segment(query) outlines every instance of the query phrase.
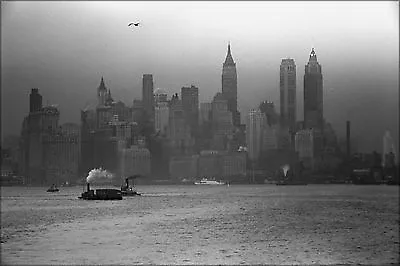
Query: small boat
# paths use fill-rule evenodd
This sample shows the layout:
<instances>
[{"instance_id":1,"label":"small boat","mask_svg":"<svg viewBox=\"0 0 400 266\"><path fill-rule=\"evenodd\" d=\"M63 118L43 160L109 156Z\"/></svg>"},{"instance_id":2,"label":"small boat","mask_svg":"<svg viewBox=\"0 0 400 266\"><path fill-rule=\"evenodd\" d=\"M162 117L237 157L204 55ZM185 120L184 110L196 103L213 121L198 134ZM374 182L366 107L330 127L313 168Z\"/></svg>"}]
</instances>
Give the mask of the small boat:
<instances>
[{"instance_id":1,"label":"small boat","mask_svg":"<svg viewBox=\"0 0 400 266\"><path fill-rule=\"evenodd\" d=\"M49 192L59 192L59 190L54 184L46 191Z\"/></svg>"},{"instance_id":2,"label":"small boat","mask_svg":"<svg viewBox=\"0 0 400 266\"><path fill-rule=\"evenodd\" d=\"M202 178L201 180L194 183L196 185L225 185L225 182L221 181L211 180L206 179L208 178Z\"/></svg>"},{"instance_id":3,"label":"small boat","mask_svg":"<svg viewBox=\"0 0 400 266\"><path fill-rule=\"evenodd\" d=\"M133 186L129 186L129 179L135 180L133 179L140 177L140 175L134 175L125 179L126 184L125 186L121 186L121 192L123 196L141 196L141 194L137 192L133 183Z\"/></svg>"}]
</instances>

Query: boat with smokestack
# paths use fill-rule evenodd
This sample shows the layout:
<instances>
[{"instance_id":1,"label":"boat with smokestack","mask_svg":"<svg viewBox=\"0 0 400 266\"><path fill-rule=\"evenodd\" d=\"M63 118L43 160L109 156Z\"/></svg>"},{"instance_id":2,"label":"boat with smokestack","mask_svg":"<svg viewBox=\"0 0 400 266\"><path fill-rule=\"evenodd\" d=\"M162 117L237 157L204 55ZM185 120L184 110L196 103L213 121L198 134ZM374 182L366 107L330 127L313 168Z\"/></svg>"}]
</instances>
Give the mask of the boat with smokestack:
<instances>
[{"instance_id":1,"label":"boat with smokestack","mask_svg":"<svg viewBox=\"0 0 400 266\"><path fill-rule=\"evenodd\" d=\"M308 185L307 183L302 181L303 180L298 180L298 178L295 178L295 169L291 169L289 165L285 164L287 165L282 166L280 170L281 179L277 182L276 181L276 185Z\"/></svg>"},{"instance_id":2,"label":"boat with smokestack","mask_svg":"<svg viewBox=\"0 0 400 266\"><path fill-rule=\"evenodd\" d=\"M49 192L59 192L59 190L55 184L54 184L46 191Z\"/></svg>"},{"instance_id":3,"label":"boat with smokestack","mask_svg":"<svg viewBox=\"0 0 400 266\"><path fill-rule=\"evenodd\" d=\"M79 199L90 200L121 200L123 199L121 191L117 189L95 189L97 190L90 189L90 184L88 183L86 184L87 188L87 191L83 192L79 198L78 196Z\"/></svg>"},{"instance_id":4,"label":"boat with smokestack","mask_svg":"<svg viewBox=\"0 0 400 266\"><path fill-rule=\"evenodd\" d=\"M122 194L121 190L115 189L105 189L107 188L93 190L90 187L91 182L98 181L106 181L111 182L114 176L114 175L110 173L106 170L105 171L101 168L97 169L93 169L91 170L86 178L86 185L87 191L84 191L79 198L81 199L88 200L122 200Z\"/></svg>"},{"instance_id":5,"label":"boat with smokestack","mask_svg":"<svg viewBox=\"0 0 400 266\"><path fill-rule=\"evenodd\" d=\"M126 178L125 179L125 187L123 184L121 187L121 192L123 196L141 196L141 194L136 191L134 184L134 179L135 179L141 176L139 175L133 175ZM129 180L132 180L132 186L129 186Z\"/></svg>"}]
</instances>

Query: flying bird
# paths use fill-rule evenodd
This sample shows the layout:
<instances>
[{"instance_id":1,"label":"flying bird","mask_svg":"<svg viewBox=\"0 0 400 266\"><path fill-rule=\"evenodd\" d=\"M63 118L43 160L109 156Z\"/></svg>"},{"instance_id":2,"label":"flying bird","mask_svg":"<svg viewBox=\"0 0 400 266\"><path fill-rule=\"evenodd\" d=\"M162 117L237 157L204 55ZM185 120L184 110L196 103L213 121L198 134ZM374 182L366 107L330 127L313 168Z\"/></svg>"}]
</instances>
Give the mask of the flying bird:
<instances>
[{"instance_id":1,"label":"flying bird","mask_svg":"<svg viewBox=\"0 0 400 266\"><path fill-rule=\"evenodd\" d=\"M129 27L133 25L137 27L137 25L138 27L140 23L138 22L136 23L129 23L128 26Z\"/></svg>"}]
</instances>

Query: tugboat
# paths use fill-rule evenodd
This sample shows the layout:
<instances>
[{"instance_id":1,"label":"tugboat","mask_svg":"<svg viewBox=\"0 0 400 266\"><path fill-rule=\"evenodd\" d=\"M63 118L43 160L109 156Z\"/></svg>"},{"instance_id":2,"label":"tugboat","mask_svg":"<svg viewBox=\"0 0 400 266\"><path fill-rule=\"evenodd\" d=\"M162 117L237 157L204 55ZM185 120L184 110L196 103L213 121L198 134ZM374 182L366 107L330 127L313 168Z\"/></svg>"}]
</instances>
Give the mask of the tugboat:
<instances>
[{"instance_id":1,"label":"tugboat","mask_svg":"<svg viewBox=\"0 0 400 266\"><path fill-rule=\"evenodd\" d=\"M90 185L91 184L87 183L87 191L82 193L80 197L78 197L79 199L90 200L122 200L122 194L120 190L116 189L96 189L96 194L95 191L90 189Z\"/></svg>"},{"instance_id":2,"label":"tugboat","mask_svg":"<svg viewBox=\"0 0 400 266\"><path fill-rule=\"evenodd\" d=\"M133 186L129 186L129 179L135 180L133 179L140 177L140 175L132 175L134 176L127 177L125 180L126 185L125 186L121 186L121 192L123 196L141 196L141 194L137 192L134 188L134 180L133 182Z\"/></svg>"},{"instance_id":3,"label":"tugboat","mask_svg":"<svg viewBox=\"0 0 400 266\"><path fill-rule=\"evenodd\" d=\"M59 190L54 183L47 191L48 192L59 192Z\"/></svg>"},{"instance_id":4,"label":"tugboat","mask_svg":"<svg viewBox=\"0 0 400 266\"><path fill-rule=\"evenodd\" d=\"M276 183L276 185L308 185L308 183L301 180L300 180L299 176L295 176L295 172L289 167L285 168L287 169L282 169L282 171L280 171L281 178Z\"/></svg>"}]
</instances>

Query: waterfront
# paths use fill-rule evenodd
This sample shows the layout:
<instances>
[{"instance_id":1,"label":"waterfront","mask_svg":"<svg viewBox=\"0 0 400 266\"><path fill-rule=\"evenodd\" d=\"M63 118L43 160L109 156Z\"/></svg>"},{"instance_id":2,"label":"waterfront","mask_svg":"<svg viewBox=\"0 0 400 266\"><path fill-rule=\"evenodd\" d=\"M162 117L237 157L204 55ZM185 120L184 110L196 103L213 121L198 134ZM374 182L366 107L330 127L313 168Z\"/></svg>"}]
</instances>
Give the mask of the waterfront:
<instances>
[{"instance_id":1,"label":"waterfront","mask_svg":"<svg viewBox=\"0 0 400 266\"><path fill-rule=\"evenodd\" d=\"M399 225L398 186L317 185L299 186L251 185L227 186L141 186L137 189L144 194L140 197L126 197L121 201L87 201L76 199L82 191L82 187L61 188L60 193L46 193L46 188L1 187L2 264L214 264L358 264L397 264L399 260Z\"/></svg>"}]
</instances>

